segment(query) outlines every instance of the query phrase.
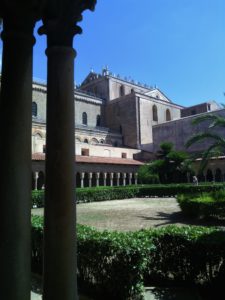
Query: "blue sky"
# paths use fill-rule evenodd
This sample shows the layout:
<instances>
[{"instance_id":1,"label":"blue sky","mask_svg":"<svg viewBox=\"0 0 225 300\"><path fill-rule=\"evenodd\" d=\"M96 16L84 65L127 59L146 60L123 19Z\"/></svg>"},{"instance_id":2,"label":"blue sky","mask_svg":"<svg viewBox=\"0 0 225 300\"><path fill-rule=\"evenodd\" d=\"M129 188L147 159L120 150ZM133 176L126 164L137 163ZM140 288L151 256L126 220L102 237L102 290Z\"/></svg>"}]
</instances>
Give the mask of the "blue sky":
<instances>
[{"instance_id":1,"label":"blue sky","mask_svg":"<svg viewBox=\"0 0 225 300\"><path fill-rule=\"evenodd\" d=\"M151 85L156 85L174 102L187 106L192 105L208 100L215 100L219 102L225 102L224 94L225 90L225 0L98 0L95 12L86 11L82 22L83 34L74 38L74 46L78 53L75 65L75 77L77 83L81 83L92 67L97 72L101 72L102 67L107 65L113 73L129 77L137 81ZM34 50L34 77L46 80L45 36L40 37L36 35L37 40Z\"/></svg>"}]
</instances>

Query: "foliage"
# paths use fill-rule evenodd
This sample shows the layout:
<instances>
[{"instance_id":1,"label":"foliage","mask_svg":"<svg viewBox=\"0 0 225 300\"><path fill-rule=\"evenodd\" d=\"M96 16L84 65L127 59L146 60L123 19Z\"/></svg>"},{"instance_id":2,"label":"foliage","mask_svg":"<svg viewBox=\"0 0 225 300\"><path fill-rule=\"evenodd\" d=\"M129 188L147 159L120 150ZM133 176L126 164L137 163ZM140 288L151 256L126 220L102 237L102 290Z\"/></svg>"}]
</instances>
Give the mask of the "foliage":
<instances>
[{"instance_id":1,"label":"foliage","mask_svg":"<svg viewBox=\"0 0 225 300\"><path fill-rule=\"evenodd\" d=\"M123 233L106 231L100 232L91 227L78 225L77 230L78 264L78 275L79 287L91 294L93 299L141 299L141 293L144 285L165 284L171 282L175 284L182 282L194 284L199 283L212 283L219 278L224 277L225 245L225 233L214 228L193 227L189 226L180 227L170 226L159 229L139 230L141 231ZM43 231L42 227L43 217L32 217L32 272L42 273L42 253Z\"/></svg>"},{"instance_id":2,"label":"foliage","mask_svg":"<svg viewBox=\"0 0 225 300\"><path fill-rule=\"evenodd\" d=\"M112 200L119 199L124 199L146 197L173 197L179 194L193 194L213 191L217 191L224 188L224 185L220 183L216 184L206 184L195 186L191 184L166 184L144 185L112 187L103 187L81 188L76 188L76 202L79 203L92 202ZM44 203L44 190L38 191L32 191L32 207L43 207Z\"/></svg>"},{"instance_id":3,"label":"foliage","mask_svg":"<svg viewBox=\"0 0 225 300\"><path fill-rule=\"evenodd\" d=\"M186 146L187 148L196 143L203 142L201 141L207 140L211 140L211 144L206 150L205 149L201 155L202 156L202 160L200 166L200 173L205 168L210 157L214 157L225 153L225 138L214 131L212 130L215 128L225 128L225 118L221 116L212 114L205 114L194 119L192 123L195 125L199 124L203 122L210 121L209 126L208 124L208 129L204 132L199 133L193 136L186 142Z\"/></svg>"},{"instance_id":4,"label":"foliage","mask_svg":"<svg viewBox=\"0 0 225 300\"><path fill-rule=\"evenodd\" d=\"M221 191L191 195L182 195L184 194L178 195L177 199L180 206L180 207L185 214L192 217L205 218L213 217L214 218L224 218L225 216L225 190L221 190Z\"/></svg>"},{"instance_id":5,"label":"foliage","mask_svg":"<svg viewBox=\"0 0 225 300\"><path fill-rule=\"evenodd\" d=\"M160 149L156 155L158 159L144 166L140 167L139 173L139 177L143 183L156 183L156 177L158 182L165 183L174 183L187 182L187 173L191 174L193 172L191 168L191 162L188 158L187 152L179 151L175 151L173 148L173 144L169 142L165 142L160 144Z\"/></svg>"}]
</instances>

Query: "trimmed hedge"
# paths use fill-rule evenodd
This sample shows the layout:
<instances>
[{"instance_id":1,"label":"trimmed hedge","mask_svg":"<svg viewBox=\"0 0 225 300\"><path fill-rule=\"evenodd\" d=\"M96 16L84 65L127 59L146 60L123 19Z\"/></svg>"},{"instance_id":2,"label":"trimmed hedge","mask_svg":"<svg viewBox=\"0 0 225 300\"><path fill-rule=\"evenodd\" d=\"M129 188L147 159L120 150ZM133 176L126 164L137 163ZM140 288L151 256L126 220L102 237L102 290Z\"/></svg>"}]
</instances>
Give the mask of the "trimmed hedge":
<instances>
[{"instance_id":1,"label":"trimmed hedge","mask_svg":"<svg viewBox=\"0 0 225 300\"><path fill-rule=\"evenodd\" d=\"M81 188L76 188L76 199L77 203L91 202L111 200L120 199L146 197L173 197L181 193L186 194L193 194L220 190L224 188L224 184L207 184L196 186L189 184L171 184L165 185L158 184L154 185L143 185L119 187L103 187ZM32 191L32 207L43 207L44 199L44 191Z\"/></svg>"},{"instance_id":2,"label":"trimmed hedge","mask_svg":"<svg viewBox=\"0 0 225 300\"><path fill-rule=\"evenodd\" d=\"M177 200L181 209L183 213L191 217L202 218L208 218L212 217L218 219L225 218L225 190L222 190L215 192L198 194L194 195L183 195L185 194L178 195Z\"/></svg>"},{"instance_id":3,"label":"trimmed hedge","mask_svg":"<svg viewBox=\"0 0 225 300\"><path fill-rule=\"evenodd\" d=\"M78 225L77 232L78 260L78 278L79 288L88 293L95 299L142 299L142 292L144 284L149 286L157 284L165 285L172 282L176 285L180 283L187 284L213 284L217 281L223 284L225 276L225 236L224 232L214 228L196 227L187 226L183 227L170 226L159 229L143 230L135 232L122 233L105 231L101 232L87 226ZM35 216L32 220L32 271L41 274L42 270L42 247L43 231L42 226L43 218Z\"/></svg>"}]
</instances>

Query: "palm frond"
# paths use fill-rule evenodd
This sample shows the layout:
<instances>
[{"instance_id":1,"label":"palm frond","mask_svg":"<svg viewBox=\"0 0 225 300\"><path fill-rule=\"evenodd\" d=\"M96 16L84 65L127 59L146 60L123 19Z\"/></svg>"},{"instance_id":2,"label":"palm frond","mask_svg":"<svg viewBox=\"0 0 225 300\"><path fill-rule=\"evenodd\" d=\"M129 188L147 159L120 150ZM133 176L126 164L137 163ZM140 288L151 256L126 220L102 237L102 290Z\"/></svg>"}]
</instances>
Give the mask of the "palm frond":
<instances>
[{"instance_id":1,"label":"palm frond","mask_svg":"<svg viewBox=\"0 0 225 300\"><path fill-rule=\"evenodd\" d=\"M188 148L193 144L197 142L199 142L205 139L211 139L215 141L220 142L225 148L225 139L219 135L215 133L208 132L205 132L197 134L192 137L185 143L185 147Z\"/></svg>"}]
</instances>

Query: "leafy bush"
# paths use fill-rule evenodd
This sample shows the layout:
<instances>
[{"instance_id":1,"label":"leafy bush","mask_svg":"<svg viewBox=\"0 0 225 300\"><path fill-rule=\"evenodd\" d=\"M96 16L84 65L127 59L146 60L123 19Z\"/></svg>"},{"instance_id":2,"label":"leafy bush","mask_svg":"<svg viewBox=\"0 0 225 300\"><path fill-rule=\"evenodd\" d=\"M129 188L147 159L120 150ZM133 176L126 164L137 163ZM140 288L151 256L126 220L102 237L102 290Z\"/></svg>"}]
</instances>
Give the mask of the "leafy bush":
<instances>
[{"instance_id":1,"label":"leafy bush","mask_svg":"<svg viewBox=\"0 0 225 300\"><path fill-rule=\"evenodd\" d=\"M211 217L218 218L224 218L225 216L225 190L220 190L218 191L214 191L210 193L206 193L191 195L183 195L185 194L178 195L177 199L180 206L180 207L185 214L192 217L207 218Z\"/></svg>"},{"instance_id":2,"label":"leafy bush","mask_svg":"<svg viewBox=\"0 0 225 300\"><path fill-rule=\"evenodd\" d=\"M218 283L223 284L224 280L225 252L225 233L214 228L193 227L189 226L182 227L170 226L159 229L143 230L135 232L122 233L105 231L101 232L87 226L78 225L77 230L78 264L78 277L79 287L92 295L92 299L142 299L141 293L144 285L164 284L168 283L211 284ZM41 274L42 270L42 247L43 231L42 227L43 217L32 217L32 270Z\"/></svg>"},{"instance_id":3,"label":"leafy bush","mask_svg":"<svg viewBox=\"0 0 225 300\"><path fill-rule=\"evenodd\" d=\"M181 193L186 194L194 194L212 191L218 191L224 188L224 184L213 184L215 185L207 184L203 185L195 186L191 184L167 184L163 185L159 184L153 185L145 185L110 187L103 187L81 188L76 188L76 199L77 203L91 202L121 199L140 197L173 197ZM32 207L43 207L44 201L44 191L32 191Z\"/></svg>"}]
</instances>

